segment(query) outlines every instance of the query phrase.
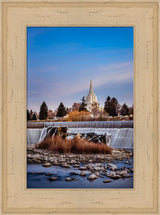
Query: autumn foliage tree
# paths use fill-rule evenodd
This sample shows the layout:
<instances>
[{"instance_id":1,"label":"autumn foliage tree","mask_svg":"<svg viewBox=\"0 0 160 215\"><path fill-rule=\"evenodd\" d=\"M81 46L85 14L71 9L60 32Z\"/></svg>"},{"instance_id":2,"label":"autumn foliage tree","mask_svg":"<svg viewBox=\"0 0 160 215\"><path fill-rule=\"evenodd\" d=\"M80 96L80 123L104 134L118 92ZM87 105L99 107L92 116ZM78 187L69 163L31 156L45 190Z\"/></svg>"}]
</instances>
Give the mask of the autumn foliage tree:
<instances>
[{"instance_id":1,"label":"autumn foliage tree","mask_svg":"<svg viewBox=\"0 0 160 215\"><path fill-rule=\"evenodd\" d=\"M90 115L90 113L85 111L79 111L81 112L77 111L72 111L72 112L68 114L68 116L67 120L70 121L83 121L87 120L87 119Z\"/></svg>"},{"instance_id":2,"label":"autumn foliage tree","mask_svg":"<svg viewBox=\"0 0 160 215\"><path fill-rule=\"evenodd\" d=\"M91 112L93 113L94 117L95 118L99 113L100 115L99 104L96 102L95 102L91 104Z\"/></svg>"},{"instance_id":3,"label":"autumn foliage tree","mask_svg":"<svg viewBox=\"0 0 160 215\"><path fill-rule=\"evenodd\" d=\"M80 106L80 103L74 103L72 106L72 111L78 111Z\"/></svg>"}]
</instances>

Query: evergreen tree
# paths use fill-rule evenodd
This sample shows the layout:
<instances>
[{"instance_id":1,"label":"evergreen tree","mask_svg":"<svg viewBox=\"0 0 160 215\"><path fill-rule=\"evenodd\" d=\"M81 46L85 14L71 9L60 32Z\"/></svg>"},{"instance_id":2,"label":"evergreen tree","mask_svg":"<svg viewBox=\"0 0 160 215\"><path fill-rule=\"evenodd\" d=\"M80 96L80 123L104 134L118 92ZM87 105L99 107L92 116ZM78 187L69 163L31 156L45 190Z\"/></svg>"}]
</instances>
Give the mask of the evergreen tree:
<instances>
[{"instance_id":1,"label":"evergreen tree","mask_svg":"<svg viewBox=\"0 0 160 215\"><path fill-rule=\"evenodd\" d=\"M33 120L37 120L37 117L35 113L34 112L32 119Z\"/></svg>"},{"instance_id":2,"label":"evergreen tree","mask_svg":"<svg viewBox=\"0 0 160 215\"><path fill-rule=\"evenodd\" d=\"M118 104L118 100L114 97L111 99L111 103L115 106Z\"/></svg>"},{"instance_id":3,"label":"evergreen tree","mask_svg":"<svg viewBox=\"0 0 160 215\"><path fill-rule=\"evenodd\" d=\"M41 120L45 120L47 118L48 114L48 108L45 102L43 100L43 102L40 108L39 119Z\"/></svg>"},{"instance_id":4,"label":"evergreen tree","mask_svg":"<svg viewBox=\"0 0 160 215\"><path fill-rule=\"evenodd\" d=\"M29 110L27 108L27 121L29 121L31 119L30 116Z\"/></svg>"},{"instance_id":5,"label":"evergreen tree","mask_svg":"<svg viewBox=\"0 0 160 215\"><path fill-rule=\"evenodd\" d=\"M79 108L79 111L87 111L87 105L84 95L82 98L82 101Z\"/></svg>"},{"instance_id":6,"label":"evergreen tree","mask_svg":"<svg viewBox=\"0 0 160 215\"><path fill-rule=\"evenodd\" d=\"M118 101L114 96L112 99L108 96L105 103L104 107L104 111L110 115L108 116L117 116L117 109Z\"/></svg>"},{"instance_id":7,"label":"evergreen tree","mask_svg":"<svg viewBox=\"0 0 160 215\"><path fill-rule=\"evenodd\" d=\"M117 116L117 109L118 101L114 96L111 100L112 112L112 116Z\"/></svg>"},{"instance_id":8,"label":"evergreen tree","mask_svg":"<svg viewBox=\"0 0 160 215\"><path fill-rule=\"evenodd\" d=\"M111 101L111 97L109 95L106 100L108 101L106 102L110 102Z\"/></svg>"},{"instance_id":9,"label":"evergreen tree","mask_svg":"<svg viewBox=\"0 0 160 215\"><path fill-rule=\"evenodd\" d=\"M67 112L65 108L63 103L61 102L58 108L57 115L57 117L64 117L67 113Z\"/></svg>"},{"instance_id":10,"label":"evergreen tree","mask_svg":"<svg viewBox=\"0 0 160 215\"><path fill-rule=\"evenodd\" d=\"M104 111L110 115L109 112L110 114L110 104L111 98L108 96L104 105Z\"/></svg>"},{"instance_id":11,"label":"evergreen tree","mask_svg":"<svg viewBox=\"0 0 160 215\"><path fill-rule=\"evenodd\" d=\"M121 110L121 115L123 115L124 116L129 114L129 110L128 106L124 103Z\"/></svg>"}]
</instances>

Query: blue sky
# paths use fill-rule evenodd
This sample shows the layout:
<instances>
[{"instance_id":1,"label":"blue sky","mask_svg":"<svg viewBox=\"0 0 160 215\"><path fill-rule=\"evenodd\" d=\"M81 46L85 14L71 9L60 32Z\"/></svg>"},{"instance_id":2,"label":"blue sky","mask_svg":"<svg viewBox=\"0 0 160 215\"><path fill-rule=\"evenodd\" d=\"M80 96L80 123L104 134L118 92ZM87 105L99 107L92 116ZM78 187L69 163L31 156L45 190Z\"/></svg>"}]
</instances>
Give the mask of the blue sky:
<instances>
[{"instance_id":1,"label":"blue sky","mask_svg":"<svg viewBox=\"0 0 160 215\"><path fill-rule=\"evenodd\" d=\"M71 107L74 102L80 102L82 97L87 95L89 90L90 80L92 79L94 91L101 106L103 106L107 96L116 97L120 104L126 103L131 107L133 103L133 27L27 27L27 64L28 86L28 108L39 112L39 108L42 102L45 101L49 109L55 110L62 101L66 107Z\"/></svg>"}]
</instances>

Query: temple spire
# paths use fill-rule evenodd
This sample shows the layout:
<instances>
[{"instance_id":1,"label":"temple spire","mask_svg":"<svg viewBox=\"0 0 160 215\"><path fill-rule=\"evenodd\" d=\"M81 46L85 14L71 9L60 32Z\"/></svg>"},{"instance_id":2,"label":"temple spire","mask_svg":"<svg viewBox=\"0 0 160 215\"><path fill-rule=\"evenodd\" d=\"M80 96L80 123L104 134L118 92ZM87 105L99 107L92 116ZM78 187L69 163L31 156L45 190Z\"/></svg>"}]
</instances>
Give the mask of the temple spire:
<instances>
[{"instance_id":1,"label":"temple spire","mask_svg":"<svg viewBox=\"0 0 160 215\"><path fill-rule=\"evenodd\" d=\"M92 81L91 79L90 82L90 92L93 92Z\"/></svg>"},{"instance_id":2,"label":"temple spire","mask_svg":"<svg viewBox=\"0 0 160 215\"><path fill-rule=\"evenodd\" d=\"M90 110L91 110L92 106L92 104L97 103L97 97L94 93L92 84L92 80L90 80L90 87L88 95L86 97L87 109Z\"/></svg>"}]
</instances>

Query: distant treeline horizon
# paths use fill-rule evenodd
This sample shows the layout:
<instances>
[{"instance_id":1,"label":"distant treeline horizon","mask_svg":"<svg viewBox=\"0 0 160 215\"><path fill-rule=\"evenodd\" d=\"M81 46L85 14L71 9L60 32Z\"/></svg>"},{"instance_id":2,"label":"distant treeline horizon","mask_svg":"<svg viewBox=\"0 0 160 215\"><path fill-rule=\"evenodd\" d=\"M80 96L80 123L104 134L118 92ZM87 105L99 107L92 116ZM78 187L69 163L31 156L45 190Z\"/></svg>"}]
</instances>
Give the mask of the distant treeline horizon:
<instances>
[{"instance_id":1,"label":"distant treeline horizon","mask_svg":"<svg viewBox=\"0 0 160 215\"><path fill-rule=\"evenodd\" d=\"M48 109L48 107L45 101L43 101L40 107L39 113L35 112L37 111L29 110L27 108L27 120L36 120L38 119L43 120L48 119L52 119L55 117L64 117L68 114L72 114L72 116L74 112L82 112L86 113L87 116L89 113L93 115L94 118L98 117L96 116L101 116L105 114L112 117L120 115L124 116L129 115L133 115L133 104L130 108L125 102L123 105L119 104L118 100L114 97L112 98L109 96L107 97L103 108L100 108L99 103L95 102L96 103L91 104L90 108L88 108L85 97L83 96L80 103L78 103L74 102L71 108L65 107L63 103L64 102L61 102L56 110L54 111L50 109Z\"/></svg>"}]
</instances>

